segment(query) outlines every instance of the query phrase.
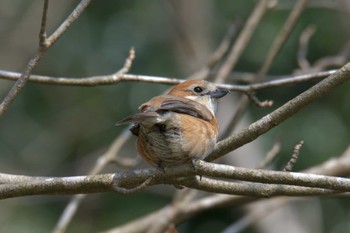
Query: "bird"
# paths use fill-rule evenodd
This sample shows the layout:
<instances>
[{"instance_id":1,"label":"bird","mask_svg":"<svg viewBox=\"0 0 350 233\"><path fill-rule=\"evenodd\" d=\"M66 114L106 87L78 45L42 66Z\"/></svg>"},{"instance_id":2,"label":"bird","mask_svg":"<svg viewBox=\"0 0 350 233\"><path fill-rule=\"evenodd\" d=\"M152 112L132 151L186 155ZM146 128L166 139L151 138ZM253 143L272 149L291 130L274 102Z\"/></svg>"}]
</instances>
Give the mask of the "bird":
<instances>
[{"instance_id":1,"label":"bird","mask_svg":"<svg viewBox=\"0 0 350 233\"><path fill-rule=\"evenodd\" d=\"M139 108L140 112L127 117L116 123L116 125L128 124L132 124L130 130L133 135L137 136L137 149L138 153L146 163L153 167L164 168L183 164L192 163L196 160L203 159L212 152L217 141L218 135L218 123L216 117L217 100L229 93L228 89L218 87L213 83L203 80L189 80L177 84L164 95L157 96L142 104Z\"/></svg>"}]
</instances>

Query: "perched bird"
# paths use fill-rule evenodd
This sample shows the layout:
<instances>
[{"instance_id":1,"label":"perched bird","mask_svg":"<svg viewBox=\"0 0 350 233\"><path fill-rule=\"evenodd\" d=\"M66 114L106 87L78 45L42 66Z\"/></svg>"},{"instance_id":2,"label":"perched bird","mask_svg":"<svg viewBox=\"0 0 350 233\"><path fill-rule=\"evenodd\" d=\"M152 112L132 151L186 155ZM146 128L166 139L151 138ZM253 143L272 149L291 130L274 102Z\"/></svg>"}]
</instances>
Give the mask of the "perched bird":
<instances>
[{"instance_id":1,"label":"perched bird","mask_svg":"<svg viewBox=\"0 0 350 233\"><path fill-rule=\"evenodd\" d=\"M218 99L226 95L229 91L223 88L218 88L215 84L202 80L189 80L176 85L167 94L155 97L140 106L139 108L141 112L130 116L116 123L117 125L133 123L130 131L138 137L137 142L137 149L139 154L149 165L162 168L192 162L193 159L202 159L212 152L217 140L218 132L218 124L215 115L217 98Z\"/></svg>"}]
</instances>

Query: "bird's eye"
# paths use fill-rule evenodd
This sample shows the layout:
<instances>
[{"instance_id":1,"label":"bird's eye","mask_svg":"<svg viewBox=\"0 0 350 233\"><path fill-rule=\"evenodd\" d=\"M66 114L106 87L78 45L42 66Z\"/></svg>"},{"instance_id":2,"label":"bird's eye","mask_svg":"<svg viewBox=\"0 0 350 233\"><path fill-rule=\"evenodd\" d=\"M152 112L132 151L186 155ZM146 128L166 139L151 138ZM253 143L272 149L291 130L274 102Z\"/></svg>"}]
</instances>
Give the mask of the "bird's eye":
<instances>
[{"instance_id":1,"label":"bird's eye","mask_svg":"<svg viewBox=\"0 0 350 233\"><path fill-rule=\"evenodd\" d=\"M204 90L200 87L198 86L193 89L195 91L193 92L200 93Z\"/></svg>"}]
</instances>

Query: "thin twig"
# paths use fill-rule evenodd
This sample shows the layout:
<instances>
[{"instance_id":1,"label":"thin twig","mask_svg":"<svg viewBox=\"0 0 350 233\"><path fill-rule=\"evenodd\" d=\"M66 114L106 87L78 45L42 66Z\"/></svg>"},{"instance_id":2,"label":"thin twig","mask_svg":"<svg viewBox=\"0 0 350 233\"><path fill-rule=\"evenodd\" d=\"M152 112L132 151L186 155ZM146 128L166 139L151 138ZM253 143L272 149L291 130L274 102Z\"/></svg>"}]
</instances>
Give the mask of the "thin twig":
<instances>
[{"instance_id":1,"label":"thin twig","mask_svg":"<svg viewBox=\"0 0 350 233\"><path fill-rule=\"evenodd\" d=\"M290 160L289 160L287 164L284 168L283 171L287 172L291 172L293 168L297 161L298 157L300 153L301 147L303 146L304 142L305 141L300 141L294 148L294 150Z\"/></svg>"},{"instance_id":2,"label":"thin twig","mask_svg":"<svg viewBox=\"0 0 350 233\"><path fill-rule=\"evenodd\" d=\"M265 202L260 204L264 205L263 206L259 206L260 203L255 203L251 210L242 217L229 226L223 231L220 233L237 233L241 232L259 220L270 214L276 209L289 202L291 202L290 199L296 200L301 198L293 198L295 197L287 199L288 198L283 198L267 200L262 200Z\"/></svg>"},{"instance_id":3,"label":"thin twig","mask_svg":"<svg viewBox=\"0 0 350 233\"><path fill-rule=\"evenodd\" d=\"M114 74L114 79L118 79L120 75L121 76L125 74L128 73L131 68L132 65L135 58L135 49L133 47L129 50L129 54L122 68Z\"/></svg>"},{"instance_id":4,"label":"thin twig","mask_svg":"<svg viewBox=\"0 0 350 233\"><path fill-rule=\"evenodd\" d=\"M38 64L40 60L44 55L47 50L56 42L71 25L80 15L84 10L90 2L92 0L81 0L77 7L73 11L55 32L47 39L45 30L47 18L48 0L44 0L44 5L40 30L39 35L39 47L37 51L27 64L24 70L18 79L3 100L0 105L0 116L2 116L9 108L22 89L25 85L31 74L33 70Z\"/></svg>"},{"instance_id":5,"label":"thin twig","mask_svg":"<svg viewBox=\"0 0 350 233\"><path fill-rule=\"evenodd\" d=\"M307 0L299 0L295 5L284 25L272 44L268 54L257 74L253 83L261 82L263 80L271 66L273 61L280 51L282 47L288 38L291 32L295 26L299 17L305 6ZM225 136L230 134L235 128L247 107L248 101L248 97L251 97L252 90L244 93L249 95L247 96L242 96L240 100L240 111L235 114L232 119L231 123L228 128L225 132ZM254 98L250 98L254 104L259 104ZM222 74L228 76L228 71L224 71L226 72ZM220 78L222 77L217 77Z\"/></svg>"},{"instance_id":6,"label":"thin twig","mask_svg":"<svg viewBox=\"0 0 350 233\"><path fill-rule=\"evenodd\" d=\"M220 135L220 139L224 139L230 136L236 127L239 123L241 119L246 112L247 107L249 102L249 98L246 96L241 96L243 97L239 98L237 105L237 108L231 120L230 119L230 124L225 128L221 136Z\"/></svg>"},{"instance_id":7,"label":"thin twig","mask_svg":"<svg viewBox=\"0 0 350 233\"><path fill-rule=\"evenodd\" d=\"M274 60L278 54L289 37L290 34L295 27L296 23L297 23L299 18L305 7L308 0L298 0L291 11L286 21L278 35L277 35L267 56L258 72L255 82L257 82L262 81L265 76L270 68Z\"/></svg>"},{"instance_id":8,"label":"thin twig","mask_svg":"<svg viewBox=\"0 0 350 233\"><path fill-rule=\"evenodd\" d=\"M64 233L66 230L68 226L78 209L81 203L87 195L88 194L77 194L73 196L65 208L54 228L52 231L52 233Z\"/></svg>"},{"instance_id":9,"label":"thin twig","mask_svg":"<svg viewBox=\"0 0 350 233\"><path fill-rule=\"evenodd\" d=\"M10 90L3 100L0 105L0 116L2 116L8 109L15 99L17 97L24 86L32 71L36 66L44 54L48 47L46 42L45 35L45 30L47 15L48 4L48 0L44 0L44 6L42 14L42 19L39 36L39 48L35 55L31 58L19 78L11 88Z\"/></svg>"},{"instance_id":10,"label":"thin twig","mask_svg":"<svg viewBox=\"0 0 350 233\"><path fill-rule=\"evenodd\" d=\"M65 33L75 20L77 20L91 2L93 0L81 0L79 3L71 13L62 23L47 39L48 45L48 47L50 47Z\"/></svg>"},{"instance_id":11,"label":"thin twig","mask_svg":"<svg viewBox=\"0 0 350 233\"><path fill-rule=\"evenodd\" d=\"M255 95L254 93L250 92L251 93L247 93L248 98L253 102L256 106L261 108L272 107L273 103L273 101L271 100L260 101Z\"/></svg>"},{"instance_id":12,"label":"thin twig","mask_svg":"<svg viewBox=\"0 0 350 233\"><path fill-rule=\"evenodd\" d=\"M239 20L236 20L229 26L225 35L218 47L212 54L208 62L207 61L207 66L211 67L212 66L216 64L223 59L224 55L227 53L233 40L236 35L238 30L240 27L242 22L238 19Z\"/></svg>"},{"instance_id":13,"label":"thin twig","mask_svg":"<svg viewBox=\"0 0 350 233\"><path fill-rule=\"evenodd\" d=\"M281 144L280 140L277 140L273 145L271 149L267 152L265 157L263 161L257 166L257 168L262 169L266 168L270 165L271 165L274 160L275 160L279 153L281 148Z\"/></svg>"},{"instance_id":14,"label":"thin twig","mask_svg":"<svg viewBox=\"0 0 350 233\"><path fill-rule=\"evenodd\" d=\"M348 41L343 47L338 54L331 56L329 56L323 57L314 62L312 69L313 70L319 71L327 69L329 67L337 67L341 66L347 62L348 60L349 62L350 54L350 41Z\"/></svg>"},{"instance_id":15,"label":"thin twig","mask_svg":"<svg viewBox=\"0 0 350 233\"><path fill-rule=\"evenodd\" d=\"M237 40L231 49L227 58L222 65L218 71L215 81L217 83L224 83L229 74L234 68L247 45L251 38L257 26L267 9L268 0L259 0L250 16L249 17L247 22L239 36L238 36Z\"/></svg>"},{"instance_id":16,"label":"thin twig","mask_svg":"<svg viewBox=\"0 0 350 233\"><path fill-rule=\"evenodd\" d=\"M232 42L237 32L241 25L241 24L240 20L237 20L231 24L227 30L221 42L214 52L213 52L208 61L206 65L197 71L190 75L187 79L210 79L211 73L214 66L221 61L226 54L229 49Z\"/></svg>"},{"instance_id":17,"label":"thin twig","mask_svg":"<svg viewBox=\"0 0 350 233\"><path fill-rule=\"evenodd\" d=\"M102 155L98 159L95 166L92 169L89 174L92 175L98 174L106 165L110 163L115 162L123 166L123 165L132 166L137 164L136 160L117 158L118 152L124 144L130 137L129 130L124 130L122 134L113 142L108 150ZM59 220L51 233L61 233L65 232L68 226L75 214L79 206L82 202L86 195L82 195L78 194L73 197L67 205L65 209L61 215ZM133 61L135 57L135 52L134 48L130 48L129 55L125 61L124 66L110 77L117 79L121 76L126 74L130 69L132 65Z\"/></svg>"},{"instance_id":18,"label":"thin twig","mask_svg":"<svg viewBox=\"0 0 350 233\"><path fill-rule=\"evenodd\" d=\"M47 14L48 10L49 0L44 0L44 6L42 16L41 25L39 35L39 47L42 48L46 48L48 47L47 38L46 30L47 18Z\"/></svg>"},{"instance_id":19,"label":"thin twig","mask_svg":"<svg viewBox=\"0 0 350 233\"><path fill-rule=\"evenodd\" d=\"M302 32L299 39L299 48L297 58L298 64L302 71L306 71L310 69L312 67L311 66L307 58L308 48L310 38L313 36L316 30L316 26L314 25L310 25L306 27Z\"/></svg>"},{"instance_id":20,"label":"thin twig","mask_svg":"<svg viewBox=\"0 0 350 233\"><path fill-rule=\"evenodd\" d=\"M88 77L76 78L43 76L39 75L31 75L29 79L32 82L50 85L77 86L88 87L102 85L112 85L123 81L138 82L153 83L173 85L185 81L185 79L181 79L153 76L129 74L115 74L108 75ZM280 76L275 80L260 83L256 83L249 85L220 84L218 84L219 87L223 87L233 91L248 93L254 91L258 91L276 87L293 85L309 81L314 81L323 79L336 72L338 70L331 70L314 73L291 76ZM18 80L21 74L15 72L0 70L0 78L11 80Z\"/></svg>"},{"instance_id":21,"label":"thin twig","mask_svg":"<svg viewBox=\"0 0 350 233\"><path fill-rule=\"evenodd\" d=\"M95 165L88 174L95 175L101 172L105 167L108 164L115 161L117 156L119 155L119 151L129 138L131 134L130 134L129 130L124 130L114 141L106 152L98 158ZM85 199L86 195L82 194L77 195L73 196L62 213L57 223L51 233L61 233L65 232L69 224L70 223L83 200Z\"/></svg>"}]
</instances>

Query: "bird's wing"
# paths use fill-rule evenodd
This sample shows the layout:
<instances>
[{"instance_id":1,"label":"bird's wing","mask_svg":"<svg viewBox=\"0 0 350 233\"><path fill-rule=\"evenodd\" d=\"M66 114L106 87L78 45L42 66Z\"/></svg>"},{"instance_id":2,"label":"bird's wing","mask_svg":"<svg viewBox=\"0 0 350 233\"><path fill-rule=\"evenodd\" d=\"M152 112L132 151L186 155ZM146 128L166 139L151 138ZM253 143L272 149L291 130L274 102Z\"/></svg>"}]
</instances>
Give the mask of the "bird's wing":
<instances>
[{"instance_id":1,"label":"bird's wing","mask_svg":"<svg viewBox=\"0 0 350 233\"><path fill-rule=\"evenodd\" d=\"M132 115L125 118L117 122L116 125L128 124L132 123L136 123L141 122L147 119L153 118L158 116L160 115L156 112L152 111L148 112L143 112Z\"/></svg>"},{"instance_id":2,"label":"bird's wing","mask_svg":"<svg viewBox=\"0 0 350 233\"><path fill-rule=\"evenodd\" d=\"M116 125L126 124L133 123L139 123L143 121L158 117L163 113L169 111L188 115L208 121L210 121L213 117L212 113L207 109L207 107L195 101L186 98L169 95L164 95L162 96L158 96L153 98L147 102L141 105L139 108L142 112L127 117L116 123Z\"/></svg>"},{"instance_id":3,"label":"bird's wing","mask_svg":"<svg viewBox=\"0 0 350 233\"><path fill-rule=\"evenodd\" d=\"M167 95L166 98L162 103L157 111L157 112L164 111L170 111L182 114L185 114L198 118L208 121L210 121L213 117L212 113L207 109L207 107L195 101L186 98L170 96L167 99Z\"/></svg>"}]
</instances>

